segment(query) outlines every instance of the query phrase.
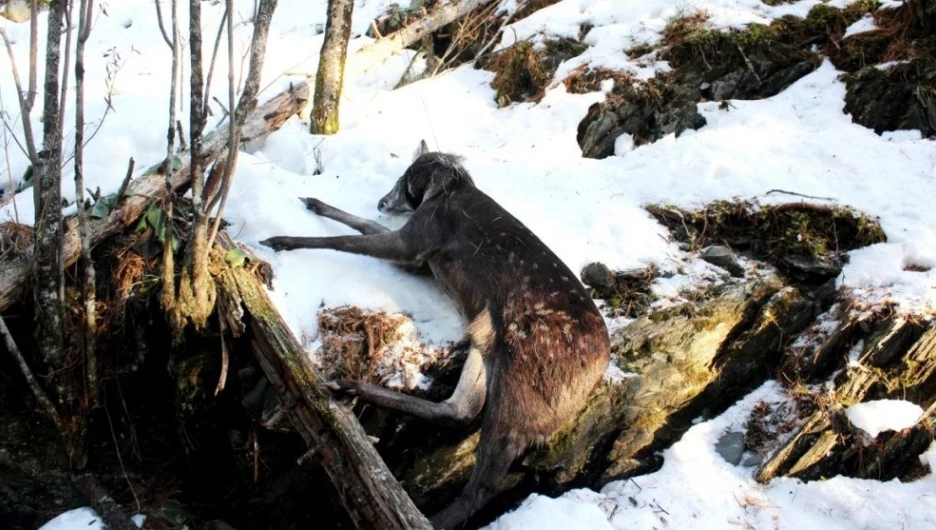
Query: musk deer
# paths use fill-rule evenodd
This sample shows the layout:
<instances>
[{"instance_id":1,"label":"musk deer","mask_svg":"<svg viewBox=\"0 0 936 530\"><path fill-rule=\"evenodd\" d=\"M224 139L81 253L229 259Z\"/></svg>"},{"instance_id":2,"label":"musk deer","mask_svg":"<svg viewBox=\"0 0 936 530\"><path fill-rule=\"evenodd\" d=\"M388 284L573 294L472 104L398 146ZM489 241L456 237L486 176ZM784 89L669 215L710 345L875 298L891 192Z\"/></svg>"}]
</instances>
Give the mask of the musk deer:
<instances>
[{"instance_id":1,"label":"musk deer","mask_svg":"<svg viewBox=\"0 0 936 530\"><path fill-rule=\"evenodd\" d=\"M431 519L438 528L455 528L492 498L513 461L531 444L541 442L577 415L609 363L609 338L602 316L575 275L523 224L477 187L456 156L431 152L423 141L413 163L377 207L384 213L413 213L406 225L394 232L376 223L349 214L314 199L302 199L314 213L349 226L363 235L328 237L273 237L261 243L278 251L305 248L331 249L385 259L408 268L428 268L466 317L470 350L453 395L440 404L356 381L336 380L325 385L334 392L356 396L365 402L437 422L468 423L484 409L475 469L461 495Z\"/></svg>"}]
</instances>

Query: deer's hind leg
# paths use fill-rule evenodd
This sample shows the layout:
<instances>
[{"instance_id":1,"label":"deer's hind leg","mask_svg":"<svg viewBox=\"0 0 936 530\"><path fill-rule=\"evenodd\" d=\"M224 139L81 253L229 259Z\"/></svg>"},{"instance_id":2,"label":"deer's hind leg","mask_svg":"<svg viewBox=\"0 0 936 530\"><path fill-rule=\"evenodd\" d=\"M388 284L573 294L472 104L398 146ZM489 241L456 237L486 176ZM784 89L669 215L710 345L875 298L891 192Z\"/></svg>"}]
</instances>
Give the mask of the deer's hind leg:
<instances>
[{"instance_id":1,"label":"deer's hind leg","mask_svg":"<svg viewBox=\"0 0 936 530\"><path fill-rule=\"evenodd\" d=\"M380 407L405 413L433 422L448 424L467 424L477 416L483 407L487 393L488 363L481 351L474 346L470 349L455 390L451 397L441 402L434 402L368 384L346 380L329 381L325 386L335 392L356 396L363 401Z\"/></svg>"},{"instance_id":2,"label":"deer's hind leg","mask_svg":"<svg viewBox=\"0 0 936 530\"><path fill-rule=\"evenodd\" d=\"M514 425L498 414L498 396L492 395L482 426L480 439L477 449L477 460L470 479L461 493L453 502L431 517L434 528L449 530L457 528L477 511L484 506L499 492L500 486L507 474L512 463L522 454L529 445L527 437Z\"/></svg>"},{"instance_id":3,"label":"deer's hind leg","mask_svg":"<svg viewBox=\"0 0 936 530\"><path fill-rule=\"evenodd\" d=\"M365 235L380 234L391 230L375 222L356 216L334 207L314 198L301 198L300 200L306 205L307 209L319 215L343 224Z\"/></svg>"}]
</instances>

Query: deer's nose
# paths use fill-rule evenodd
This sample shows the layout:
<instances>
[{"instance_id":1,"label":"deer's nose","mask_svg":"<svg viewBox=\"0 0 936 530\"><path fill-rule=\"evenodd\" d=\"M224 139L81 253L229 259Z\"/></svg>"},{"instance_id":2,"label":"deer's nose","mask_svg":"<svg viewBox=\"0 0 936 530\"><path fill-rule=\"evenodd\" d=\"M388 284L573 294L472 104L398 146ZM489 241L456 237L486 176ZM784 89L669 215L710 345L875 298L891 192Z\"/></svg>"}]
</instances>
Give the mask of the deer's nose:
<instances>
[{"instance_id":1,"label":"deer's nose","mask_svg":"<svg viewBox=\"0 0 936 530\"><path fill-rule=\"evenodd\" d=\"M387 200L385 196L384 198L380 199L378 203L378 210L382 212L384 212L386 207Z\"/></svg>"}]
</instances>

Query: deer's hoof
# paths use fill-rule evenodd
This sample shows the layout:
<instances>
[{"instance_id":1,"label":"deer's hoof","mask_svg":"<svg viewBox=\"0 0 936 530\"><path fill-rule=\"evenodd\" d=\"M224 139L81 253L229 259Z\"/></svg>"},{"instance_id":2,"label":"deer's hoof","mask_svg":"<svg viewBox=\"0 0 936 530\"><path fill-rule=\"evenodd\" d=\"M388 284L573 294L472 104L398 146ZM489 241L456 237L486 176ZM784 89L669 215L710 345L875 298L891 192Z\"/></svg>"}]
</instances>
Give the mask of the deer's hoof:
<instances>
[{"instance_id":1,"label":"deer's hoof","mask_svg":"<svg viewBox=\"0 0 936 530\"><path fill-rule=\"evenodd\" d=\"M358 382L344 379L338 379L334 380L330 380L322 383L322 386L337 396L342 396L353 397L358 395L359 391L359 386Z\"/></svg>"},{"instance_id":2,"label":"deer's hoof","mask_svg":"<svg viewBox=\"0 0 936 530\"><path fill-rule=\"evenodd\" d=\"M318 215L322 213L324 205L327 206L322 201L311 197L307 197L299 199L306 205L307 209Z\"/></svg>"},{"instance_id":3,"label":"deer's hoof","mask_svg":"<svg viewBox=\"0 0 936 530\"><path fill-rule=\"evenodd\" d=\"M278 236L269 238L260 242L261 245L271 248L275 251L289 250L293 248L289 238L284 236Z\"/></svg>"}]
</instances>

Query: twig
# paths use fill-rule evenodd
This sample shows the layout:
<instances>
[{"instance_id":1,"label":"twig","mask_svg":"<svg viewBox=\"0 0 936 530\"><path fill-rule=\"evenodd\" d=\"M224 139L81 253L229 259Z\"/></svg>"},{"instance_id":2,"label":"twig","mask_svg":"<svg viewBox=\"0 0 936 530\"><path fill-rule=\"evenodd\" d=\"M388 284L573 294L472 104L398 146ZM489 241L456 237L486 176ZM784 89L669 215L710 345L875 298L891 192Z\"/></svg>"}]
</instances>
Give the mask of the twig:
<instances>
[{"instance_id":1,"label":"twig","mask_svg":"<svg viewBox=\"0 0 936 530\"><path fill-rule=\"evenodd\" d=\"M769 195L775 193L779 193L807 198L811 199L820 200L825 200L835 202L836 198L815 196L788 191L780 189L772 189L768 191L763 195Z\"/></svg>"},{"instance_id":2,"label":"twig","mask_svg":"<svg viewBox=\"0 0 936 530\"><path fill-rule=\"evenodd\" d=\"M156 7L158 26L166 44L168 45L170 49L175 49L176 39L174 34L171 40L165 28L161 7L161 0L155 0L154 2Z\"/></svg>"},{"instance_id":3,"label":"twig","mask_svg":"<svg viewBox=\"0 0 936 530\"><path fill-rule=\"evenodd\" d=\"M2 94L0 94L0 116L2 116L4 125L3 134L3 144L6 163L6 168L8 176L8 189L9 199L13 204L15 223L20 224L16 199L16 191L13 183L11 161L9 151L9 142L11 131L8 132L9 128L6 122L6 116L5 107L3 103ZM7 201L0 200L0 207Z\"/></svg>"},{"instance_id":4,"label":"twig","mask_svg":"<svg viewBox=\"0 0 936 530\"><path fill-rule=\"evenodd\" d=\"M67 2L65 17L65 35L64 64L62 68L62 79L59 105L60 103L59 112L60 120L64 120L67 103L68 82L67 82L70 64L73 29L72 16L73 16L74 0L60 0Z\"/></svg>"},{"instance_id":5,"label":"twig","mask_svg":"<svg viewBox=\"0 0 936 530\"><path fill-rule=\"evenodd\" d=\"M125 177L118 191L116 199L115 205L121 201L128 187L133 173L135 162L134 158L132 156L129 160L128 167Z\"/></svg>"},{"instance_id":6,"label":"twig","mask_svg":"<svg viewBox=\"0 0 936 530\"><path fill-rule=\"evenodd\" d=\"M176 126L178 134L180 146L180 151L187 151L187 145L185 141L185 138L183 126L180 119L176 121Z\"/></svg>"},{"instance_id":7,"label":"twig","mask_svg":"<svg viewBox=\"0 0 936 530\"><path fill-rule=\"evenodd\" d=\"M110 413L108 407L104 407L111 435L119 465L121 469L124 478L135 500L137 511L142 511L141 504L131 481L128 475L123 461L122 456Z\"/></svg>"},{"instance_id":8,"label":"twig","mask_svg":"<svg viewBox=\"0 0 936 530\"><path fill-rule=\"evenodd\" d=\"M217 311L219 323L221 352L222 356L221 371L214 395L217 396L225 387L228 374L230 360L224 337L225 329L225 321L221 311Z\"/></svg>"},{"instance_id":9,"label":"twig","mask_svg":"<svg viewBox=\"0 0 936 530\"><path fill-rule=\"evenodd\" d=\"M507 15L498 29L494 34L490 40L480 49L476 55L476 59L482 57L493 44L498 41L498 37L501 33L506 25L512 20L515 12Z\"/></svg>"},{"instance_id":10,"label":"twig","mask_svg":"<svg viewBox=\"0 0 936 530\"><path fill-rule=\"evenodd\" d=\"M31 100L35 97L33 93L28 94L24 93L15 60L11 44L4 27L0 27L0 34L5 44L9 58L19 102L27 152L30 161L33 165L38 158L34 140L30 114L32 104ZM30 78L31 88L35 83L33 79L35 67L30 66Z\"/></svg>"},{"instance_id":11,"label":"twig","mask_svg":"<svg viewBox=\"0 0 936 530\"><path fill-rule=\"evenodd\" d=\"M225 6L225 11L221 19L214 44L206 80L204 94L204 101L203 106L206 110L209 108L208 99L210 92L210 88L217 57L221 40L227 19L227 6Z\"/></svg>"},{"instance_id":12,"label":"twig","mask_svg":"<svg viewBox=\"0 0 936 530\"><path fill-rule=\"evenodd\" d=\"M30 0L31 15L30 18L30 35L28 92L25 101L25 108L27 112L24 116L28 116L33 107L35 99L38 93L37 86L37 73L38 43L38 15L39 13L38 0ZM36 160L33 155L30 160ZM31 153L36 154L34 148Z\"/></svg>"},{"instance_id":13,"label":"twig","mask_svg":"<svg viewBox=\"0 0 936 530\"><path fill-rule=\"evenodd\" d=\"M40 404L56 426L63 437L67 436L67 429L58 411L55 406L44 391L39 385L25 359L16 344L2 316L0 316L0 331L7 349L13 356L16 360L30 388Z\"/></svg>"},{"instance_id":14,"label":"twig","mask_svg":"<svg viewBox=\"0 0 936 530\"><path fill-rule=\"evenodd\" d=\"M737 44L737 48L750 72L754 75L758 82L761 83L762 81L761 77L757 73L754 69L752 64L744 52L741 46Z\"/></svg>"}]
</instances>

